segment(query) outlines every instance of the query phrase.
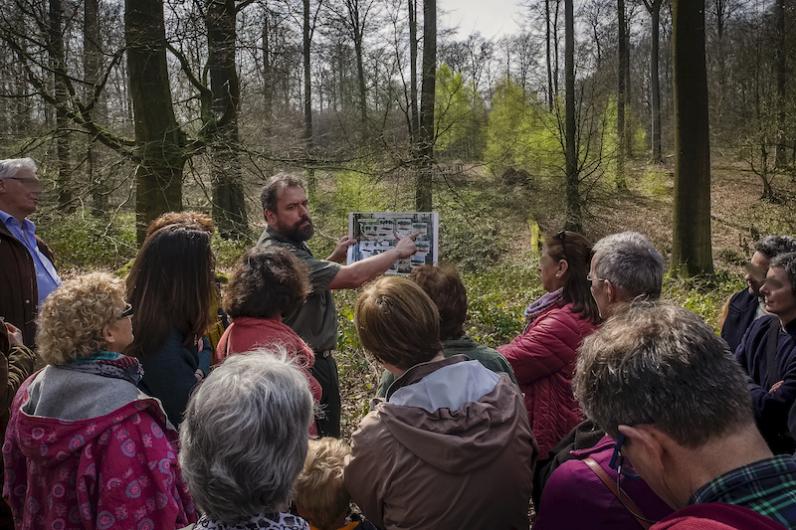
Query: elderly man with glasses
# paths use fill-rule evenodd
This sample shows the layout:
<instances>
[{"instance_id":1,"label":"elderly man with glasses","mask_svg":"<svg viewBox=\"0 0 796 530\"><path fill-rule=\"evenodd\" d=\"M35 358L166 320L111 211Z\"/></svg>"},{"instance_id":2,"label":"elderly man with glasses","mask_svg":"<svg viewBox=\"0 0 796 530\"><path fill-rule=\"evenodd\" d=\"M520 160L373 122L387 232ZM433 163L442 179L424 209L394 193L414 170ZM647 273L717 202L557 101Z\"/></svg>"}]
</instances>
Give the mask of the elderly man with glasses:
<instances>
[{"instance_id":1,"label":"elderly man with glasses","mask_svg":"<svg viewBox=\"0 0 796 530\"><path fill-rule=\"evenodd\" d=\"M613 486L620 494L634 482L627 473L629 465L656 494L678 511L650 527L655 530L673 528L794 528L796 524L796 459L791 455L773 456L756 426L746 386L746 376L734 361L724 342L699 317L688 311L668 303L636 302L606 322L600 330L585 340L581 350L574 381L575 393L585 413L616 440L612 464L617 473Z\"/></svg>"},{"instance_id":2,"label":"elderly man with glasses","mask_svg":"<svg viewBox=\"0 0 796 530\"><path fill-rule=\"evenodd\" d=\"M29 158L0 160L0 264L0 294L0 315L8 322L21 329L25 345L33 347L35 336L35 321L37 309L48 295L60 285L60 279L53 264L52 255L49 249L36 235L36 227L28 217L36 211L42 187L36 174L37 168L35 162Z\"/></svg>"}]
</instances>

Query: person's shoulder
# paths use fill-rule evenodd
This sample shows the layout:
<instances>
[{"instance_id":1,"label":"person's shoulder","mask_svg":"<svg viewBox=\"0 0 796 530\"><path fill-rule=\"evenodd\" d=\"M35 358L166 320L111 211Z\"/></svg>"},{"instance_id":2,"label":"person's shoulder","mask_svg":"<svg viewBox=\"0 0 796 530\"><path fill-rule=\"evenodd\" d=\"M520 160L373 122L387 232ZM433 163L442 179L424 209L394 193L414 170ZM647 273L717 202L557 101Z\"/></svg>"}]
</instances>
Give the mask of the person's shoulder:
<instances>
[{"instance_id":1,"label":"person's shoulder","mask_svg":"<svg viewBox=\"0 0 796 530\"><path fill-rule=\"evenodd\" d=\"M780 530L785 528L780 523L753 510L742 506L723 503L692 504L673 513L652 526L649 530Z\"/></svg>"}]
</instances>

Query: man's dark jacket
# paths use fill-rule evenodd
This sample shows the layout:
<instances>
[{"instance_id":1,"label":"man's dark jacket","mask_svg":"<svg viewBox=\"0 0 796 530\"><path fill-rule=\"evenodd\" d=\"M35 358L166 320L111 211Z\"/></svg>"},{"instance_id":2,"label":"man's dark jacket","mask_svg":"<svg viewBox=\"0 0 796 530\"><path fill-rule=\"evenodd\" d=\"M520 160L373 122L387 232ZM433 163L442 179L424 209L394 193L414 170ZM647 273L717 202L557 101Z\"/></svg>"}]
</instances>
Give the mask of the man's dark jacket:
<instances>
[{"instance_id":1,"label":"man's dark jacket","mask_svg":"<svg viewBox=\"0 0 796 530\"><path fill-rule=\"evenodd\" d=\"M37 310L38 295L35 265L32 257L26 246L12 235L4 224L0 221L0 314L4 319L22 330L24 344L29 347L34 347L36 330L35 321ZM53 259L50 249L37 237L38 248L52 263Z\"/></svg>"},{"instance_id":2,"label":"man's dark jacket","mask_svg":"<svg viewBox=\"0 0 796 530\"><path fill-rule=\"evenodd\" d=\"M755 319L759 306L759 299L757 295L750 293L747 288L734 294L730 299L728 303L728 311L721 330L721 336L728 344L732 352L735 351L743 338L744 334Z\"/></svg>"},{"instance_id":3,"label":"man's dark jacket","mask_svg":"<svg viewBox=\"0 0 796 530\"><path fill-rule=\"evenodd\" d=\"M765 316L754 321L743 338L735 353L737 359L750 378L749 387L751 393L756 422L760 430L773 452L780 454L794 452L796 445L788 430L788 415L796 399L796 320L789 322L784 330L781 326L779 319L774 316ZM776 352L770 356L768 349L769 333L776 333ZM783 382L777 389L772 391L772 387L779 382ZM774 360L773 366L769 367L769 358Z\"/></svg>"}]
</instances>

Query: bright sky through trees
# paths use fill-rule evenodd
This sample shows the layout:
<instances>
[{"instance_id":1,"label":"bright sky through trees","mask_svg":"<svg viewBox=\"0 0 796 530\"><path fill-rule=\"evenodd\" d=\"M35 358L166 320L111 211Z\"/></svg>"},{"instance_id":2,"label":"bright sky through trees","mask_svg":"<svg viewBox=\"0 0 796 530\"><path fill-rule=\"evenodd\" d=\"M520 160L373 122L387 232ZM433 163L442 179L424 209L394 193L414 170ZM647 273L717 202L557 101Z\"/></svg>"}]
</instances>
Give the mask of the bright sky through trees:
<instances>
[{"instance_id":1,"label":"bright sky through trees","mask_svg":"<svg viewBox=\"0 0 796 530\"><path fill-rule=\"evenodd\" d=\"M497 38L519 32L519 26L518 22L521 18L522 9L518 0L438 0L438 6L441 25L447 28L457 27L459 36L463 37L477 30L487 38Z\"/></svg>"}]
</instances>

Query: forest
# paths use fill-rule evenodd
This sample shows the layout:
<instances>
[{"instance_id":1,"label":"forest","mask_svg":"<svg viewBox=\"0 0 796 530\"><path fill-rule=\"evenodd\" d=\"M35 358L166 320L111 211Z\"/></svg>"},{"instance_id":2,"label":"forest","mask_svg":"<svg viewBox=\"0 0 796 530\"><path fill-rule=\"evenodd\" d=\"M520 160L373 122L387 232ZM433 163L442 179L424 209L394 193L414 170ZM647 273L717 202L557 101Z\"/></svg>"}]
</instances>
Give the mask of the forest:
<instances>
[{"instance_id":1,"label":"forest","mask_svg":"<svg viewBox=\"0 0 796 530\"><path fill-rule=\"evenodd\" d=\"M372 210L440 211L442 259L462 268L470 294L470 334L494 346L512 336L521 324L521 306L540 291L535 271L540 233L573 228L593 238L628 228L646 233L671 260L666 293L714 323L722 299L741 284L740 266L748 259L749 243L764 234L796 232L796 4L785 0L523 0L519 32L498 38L462 33L446 23L445 5L427 0L0 0L0 158L33 156L46 189L34 218L43 237L53 246L59 270L118 269L134 256L148 222L167 211L190 209L211 213L219 232L213 241L220 271L228 268L264 227L258 191L268 177L284 170L305 178L318 231L310 246L318 252L329 250L346 229L348 212ZM376 369L360 354L340 361L346 392L369 394L375 381L355 375ZM352 325L353 292L339 295L342 351L358 348ZM366 400L346 400L364 408Z\"/></svg>"}]
</instances>

